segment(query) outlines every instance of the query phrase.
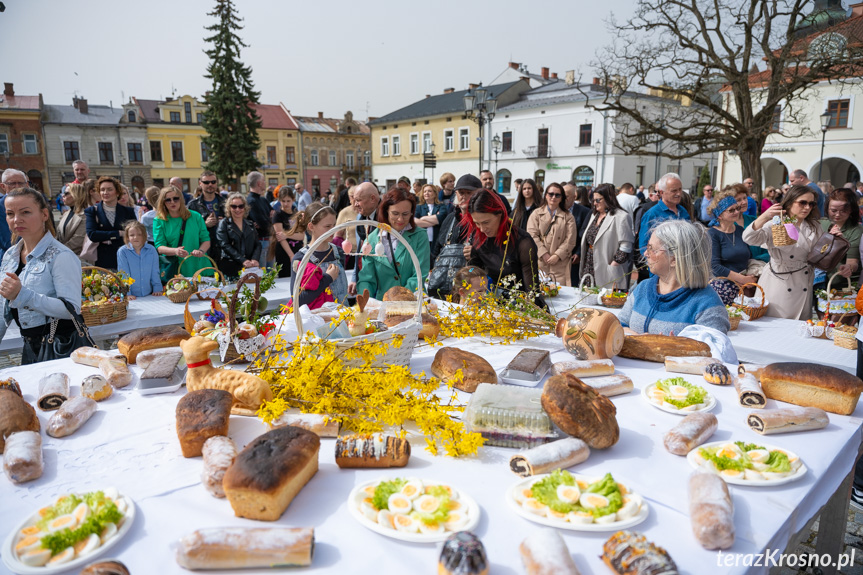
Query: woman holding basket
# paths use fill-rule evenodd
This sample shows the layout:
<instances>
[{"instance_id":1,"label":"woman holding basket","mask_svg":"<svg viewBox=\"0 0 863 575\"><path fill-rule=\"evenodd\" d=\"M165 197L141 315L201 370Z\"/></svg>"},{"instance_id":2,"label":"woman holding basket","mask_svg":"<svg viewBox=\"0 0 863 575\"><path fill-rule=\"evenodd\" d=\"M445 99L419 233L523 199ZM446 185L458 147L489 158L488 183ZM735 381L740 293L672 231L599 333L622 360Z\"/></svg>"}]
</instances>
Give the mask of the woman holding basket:
<instances>
[{"instance_id":1,"label":"woman holding basket","mask_svg":"<svg viewBox=\"0 0 863 575\"><path fill-rule=\"evenodd\" d=\"M807 261L809 252L820 236L819 214L814 190L805 186L793 186L785 196L781 204L773 204L744 230L742 238L748 245L760 245L767 248L771 260L764 269L759 281L769 303L766 316L790 319L811 319L813 268ZM774 216L786 216L796 219L793 224L799 239L789 244L786 239L777 246L774 242L774 234L771 222Z\"/></svg>"},{"instance_id":2,"label":"woman holding basket","mask_svg":"<svg viewBox=\"0 0 863 575\"><path fill-rule=\"evenodd\" d=\"M156 215L153 221L153 230L155 245L159 254L166 256L167 260L160 258L161 278L166 282L178 273L186 277L191 277L200 269L211 266L210 260L205 255L210 246L209 234L204 220L200 213L189 210L183 202L183 197L180 191L172 185L161 189L156 206Z\"/></svg>"}]
</instances>

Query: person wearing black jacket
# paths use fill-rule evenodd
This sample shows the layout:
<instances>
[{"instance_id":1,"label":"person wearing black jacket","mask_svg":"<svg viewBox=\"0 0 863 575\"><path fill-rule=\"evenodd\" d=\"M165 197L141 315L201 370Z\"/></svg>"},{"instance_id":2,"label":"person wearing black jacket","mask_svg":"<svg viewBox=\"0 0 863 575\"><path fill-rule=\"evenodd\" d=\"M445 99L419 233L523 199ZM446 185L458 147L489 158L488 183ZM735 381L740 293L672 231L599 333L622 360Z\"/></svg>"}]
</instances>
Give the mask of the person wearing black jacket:
<instances>
[{"instance_id":1,"label":"person wearing black jacket","mask_svg":"<svg viewBox=\"0 0 863 575\"><path fill-rule=\"evenodd\" d=\"M261 243L262 254L267 254L269 247L269 240L271 233L271 214L272 208L264 195L266 191L266 182L263 174L256 171L248 173L247 180L249 188L249 193L247 197L247 201L249 209L248 218L252 222L257 233L257 238Z\"/></svg>"},{"instance_id":2,"label":"person wearing black jacket","mask_svg":"<svg viewBox=\"0 0 863 575\"><path fill-rule=\"evenodd\" d=\"M259 266L260 259L262 252L262 245L258 238L253 222L245 218L250 210L245 198L239 193L232 193L226 203L227 217L218 223L216 236L222 253L220 269L227 277L238 277L241 269Z\"/></svg>"},{"instance_id":3,"label":"person wearing black jacket","mask_svg":"<svg viewBox=\"0 0 863 575\"><path fill-rule=\"evenodd\" d=\"M579 275L581 252L581 244L584 233L591 214L591 210L580 203L577 199L577 189L574 184L570 183L565 186L566 199L566 203L575 220L577 237L577 241L572 251L571 264L571 285L575 286L579 285L580 279Z\"/></svg>"},{"instance_id":4,"label":"person wearing black jacket","mask_svg":"<svg viewBox=\"0 0 863 575\"><path fill-rule=\"evenodd\" d=\"M124 244L122 231L126 221L136 219L134 208L125 206L118 203L121 188L119 181L111 177L103 176L98 179L97 185L102 201L96 205L85 209L86 233L91 242L98 243L97 252L96 266L112 270L117 270L117 252Z\"/></svg>"},{"instance_id":5,"label":"person wearing black jacket","mask_svg":"<svg viewBox=\"0 0 863 575\"><path fill-rule=\"evenodd\" d=\"M202 193L187 204L188 209L200 213L204 219L210 236L210 248L207 253L219 266L221 254L216 235L219 221L224 218L225 210L225 200L218 192L218 179L213 172L206 170L200 175L199 184Z\"/></svg>"},{"instance_id":6,"label":"person wearing black jacket","mask_svg":"<svg viewBox=\"0 0 863 575\"><path fill-rule=\"evenodd\" d=\"M648 200L637 207L633 215L633 220L635 237L634 242L635 247L639 245L639 234L641 227L641 221L644 214L657 204L659 200L659 194L655 190L653 186L650 186ZM633 266L641 266L640 269L634 269L632 273L632 281L637 276L638 281L643 281L649 278L649 270L643 265L644 261L644 256L635 249L633 252Z\"/></svg>"}]
</instances>

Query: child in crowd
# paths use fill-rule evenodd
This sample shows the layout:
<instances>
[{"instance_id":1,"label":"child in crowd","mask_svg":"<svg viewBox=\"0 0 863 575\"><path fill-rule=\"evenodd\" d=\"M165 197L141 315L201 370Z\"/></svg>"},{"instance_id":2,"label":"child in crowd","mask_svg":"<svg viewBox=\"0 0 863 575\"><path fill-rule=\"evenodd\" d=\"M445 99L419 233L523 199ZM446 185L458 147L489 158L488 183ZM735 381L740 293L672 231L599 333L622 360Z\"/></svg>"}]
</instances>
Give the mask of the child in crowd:
<instances>
[{"instance_id":1,"label":"child in crowd","mask_svg":"<svg viewBox=\"0 0 863 575\"><path fill-rule=\"evenodd\" d=\"M327 302L345 303L347 295L347 282L344 266L344 257L341 249L331 243L320 246L311 256L304 270L297 269L310 246L335 226L336 214L333 209L318 202L314 202L298 215L288 235L308 232L311 236L311 243L296 252L291 263L295 271L292 275L292 291L297 277L301 278L301 287L298 305L308 305L310 309L317 309Z\"/></svg>"},{"instance_id":2,"label":"child in crowd","mask_svg":"<svg viewBox=\"0 0 863 575\"><path fill-rule=\"evenodd\" d=\"M160 279L159 258L155 247L147 242L147 230L143 224L135 220L129 220L124 227L124 232L126 243L117 252L118 269L124 272L135 281L130 287L129 300L153 294L158 296L162 295L162 285Z\"/></svg>"},{"instance_id":3,"label":"child in crowd","mask_svg":"<svg viewBox=\"0 0 863 575\"><path fill-rule=\"evenodd\" d=\"M467 266L459 269L454 276L452 292L453 296L453 303L466 303L471 300L476 301L480 299L487 293L488 287L488 279L487 274L484 269L474 266Z\"/></svg>"},{"instance_id":4,"label":"child in crowd","mask_svg":"<svg viewBox=\"0 0 863 575\"><path fill-rule=\"evenodd\" d=\"M148 242L154 245L153 226L153 221L156 215L155 207L159 196L160 190L157 186L151 186L145 190L144 197L145 201L138 214L138 220L144 225Z\"/></svg>"}]
</instances>

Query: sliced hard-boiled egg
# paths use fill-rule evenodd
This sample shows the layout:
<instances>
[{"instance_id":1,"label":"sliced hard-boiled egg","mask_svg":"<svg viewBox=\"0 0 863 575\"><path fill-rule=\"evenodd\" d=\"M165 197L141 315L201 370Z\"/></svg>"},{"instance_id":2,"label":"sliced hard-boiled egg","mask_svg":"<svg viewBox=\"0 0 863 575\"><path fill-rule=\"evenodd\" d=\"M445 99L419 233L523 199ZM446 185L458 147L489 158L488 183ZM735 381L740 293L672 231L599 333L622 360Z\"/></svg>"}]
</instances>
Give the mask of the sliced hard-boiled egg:
<instances>
[{"instance_id":1,"label":"sliced hard-boiled egg","mask_svg":"<svg viewBox=\"0 0 863 575\"><path fill-rule=\"evenodd\" d=\"M444 523L434 523L428 524L420 520L417 523L419 527L420 532L426 534L432 534L441 533L445 531Z\"/></svg>"},{"instance_id":2,"label":"sliced hard-boiled egg","mask_svg":"<svg viewBox=\"0 0 863 575\"><path fill-rule=\"evenodd\" d=\"M113 523L107 523L103 529L100 537L102 545L105 543L116 535L118 531L117 526Z\"/></svg>"},{"instance_id":3,"label":"sliced hard-boiled egg","mask_svg":"<svg viewBox=\"0 0 863 575\"><path fill-rule=\"evenodd\" d=\"M360 505L360 509L364 516L372 521L376 521L377 519L378 510L375 507L371 498L366 498L361 501Z\"/></svg>"},{"instance_id":4,"label":"sliced hard-boiled egg","mask_svg":"<svg viewBox=\"0 0 863 575\"><path fill-rule=\"evenodd\" d=\"M721 449L715 454L719 457L725 457L734 460L738 460L741 456L741 452L738 446L733 443L727 443L721 447Z\"/></svg>"},{"instance_id":5,"label":"sliced hard-boiled egg","mask_svg":"<svg viewBox=\"0 0 863 575\"><path fill-rule=\"evenodd\" d=\"M704 404L698 403L700 404L693 404L685 407L679 408L678 408L669 404L666 405L668 405L683 412L693 412L698 410L702 408Z\"/></svg>"},{"instance_id":6,"label":"sliced hard-boiled egg","mask_svg":"<svg viewBox=\"0 0 863 575\"><path fill-rule=\"evenodd\" d=\"M33 535L28 535L22 538L16 543L15 548L16 553L21 554L40 547L41 536L38 534Z\"/></svg>"},{"instance_id":7,"label":"sliced hard-boiled egg","mask_svg":"<svg viewBox=\"0 0 863 575\"><path fill-rule=\"evenodd\" d=\"M617 521L616 514L612 513L605 515L601 516L594 519L595 523L600 524L608 524L613 523Z\"/></svg>"},{"instance_id":8,"label":"sliced hard-boiled egg","mask_svg":"<svg viewBox=\"0 0 863 575\"><path fill-rule=\"evenodd\" d=\"M764 476L757 470L745 469L743 478L746 480L763 480Z\"/></svg>"},{"instance_id":9,"label":"sliced hard-boiled egg","mask_svg":"<svg viewBox=\"0 0 863 575\"><path fill-rule=\"evenodd\" d=\"M567 503L573 504L578 502L581 495L581 493L577 486L559 485L556 492L558 498Z\"/></svg>"},{"instance_id":10,"label":"sliced hard-boiled egg","mask_svg":"<svg viewBox=\"0 0 863 575\"><path fill-rule=\"evenodd\" d=\"M47 526L48 531L52 533L66 528L73 529L77 526L77 521L72 514L65 514L67 515L62 515L50 521Z\"/></svg>"},{"instance_id":11,"label":"sliced hard-boiled egg","mask_svg":"<svg viewBox=\"0 0 863 575\"><path fill-rule=\"evenodd\" d=\"M51 558L51 550L41 548L32 549L19 556L19 560L25 565L30 566L44 566Z\"/></svg>"},{"instance_id":12,"label":"sliced hard-boiled egg","mask_svg":"<svg viewBox=\"0 0 863 575\"><path fill-rule=\"evenodd\" d=\"M579 524L588 524L593 523L593 517L590 513L582 511L578 511L576 512L571 512L567 514L567 519L570 523Z\"/></svg>"},{"instance_id":13,"label":"sliced hard-boiled egg","mask_svg":"<svg viewBox=\"0 0 863 575\"><path fill-rule=\"evenodd\" d=\"M579 499L579 503L586 509L595 509L605 507L609 505L609 501L605 496L595 493L582 493Z\"/></svg>"},{"instance_id":14,"label":"sliced hard-boiled egg","mask_svg":"<svg viewBox=\"0 0 863 575\"><path fill-rule=\"evenodd\" d=\"M752 449L754 450L747 451L747 455L753 463L757 462L762 463L766 461L769 457L769 451L765 449Z\"/></svg>"},{"instance_id":15,"label":"sliced hard-boiled egg","mask_svg":"<svg viewBox=\"0 0 863 575\"><path fill-rule=\"evenodd\" d=\"M706 460L699 450L696 450L693 456L694 459L696 464L700 465L704 464Z\"/></svg>"},{"instance_id":16,"label":"sliced hard-boiled egg","mask_svg":"<svg viewBox=\"0 0 863 575\"><path fill-rule=\"evenodd\" d=\"M400 513L396 513L392 515L394 527L395 525L396 530L403 532L414 533L418 531L419 527L416 520L408 515Z\"/></svg>"},{"instance_id":17,"label":"sliced hard-boiled egg","mask_svg":"<svg viewBox=\"0 0 863 575\"><path fill-rule=\"evenodd\" d=\"M577 479L576 484L580 490L581 492L585 491L589 488L590 484L588 481Z\"/></svg>"},{"instance_id":18,"label":"sliced hard-boiled egg","mask_svg":"<svg viewBox=\"0 0 863 575\"><path fill-rule=\"evenodd\" d=\"M382 526L389 529L395 529L395 526L393 522L393 515L390 511L386 510L382 510L378 512L377 519L377 523Z\"/></svg>"},{"instance_id":19,"label":"sliced hard-boiled egg","mask_svg":"<svg viewBox=\"0 0 863 575\"><path fill-rule=\"evenodd\" d=\"M422 495L413 502L414 509L423 513L432 514L440 507L440 501L437 497L430 495Z\"/></svg>"},{"instance_id":20,"label":"sliced hard-boiled egg","mask_svg":"<svg viewBox=\"0 0 863 575\"><path fill-rule=\"evenodd\" d=\"M20 530L20 535L23 536L35 535L41 532L41 529L36 525L31 525Z\"/></svg>"},{"instance_id":21,"label":"sliced hard-boiled egg","mask_svg":"<svg viewBox=\"0 0 863 575\"><path fill-rule=\"evenodd\" d=\"M563 521L566 521L566 513L560 513L549 507L546 510L546 516L551 519L555 519Z\"/></svg>"},{"instance_id":22,"label":"sliced hard-boiled egg","mask_svg":"<svg viewBox=\"0 0 863 575\"><path fill-rule=\"evenodd\" d=\"M543 516L546 515L546 508L548 507L536 499L532 498L526 498L522 505L529 512L534 514Z\"/></svg>"},{"instance_id":23,"label":"sliced hard-boiled egg","mask_svg":"<svg viewBox=\"0 0 863 575\"><path fill-rule=\"evenodd\" d=\"M518 487L514 492L514 497L517 502L522 503L527 499L533 497L532 490L530 486L526 486L522 487ZM449 502L452 503L453 499Z\"/></svg>"},{"instance_id":24,"label":"sliced hard-boiled egg","mask_svg":"<svg viewBox=\"0 0 863 575\"><path fill-rule=\"evenodd\" d=\"M616 514L616 520L621 521L630 518L638 514L643 503L643 499L638 494L631 494L623 496L623 504Z\"/></svg>"},{"instance_id":25,"label":"sliced hard-boiled egg","mask_svg":"<svg viewBox=\"0 0 863 575\"><path fill-rule=\"evenodd\" d=\"M108 498L112 500L116 500L119 496L119 490L115 487L109 487L103 490L103 494Z\"/></svg>"},{"instance_id":26,"label":"sliced hard-boiled egg","mask_svg":"<svg viewBox=\"0 0 863 575\"><path fill-rule=\"evenodd\" d=\"M460 501L454 500L450 500L448 504L448 508L451 513L454 512L462 510L463 506L463 505Z\"/></svg>"},{"instance_id":27,"label":"sliced hard-boiled egg","mask_svg":"<svg viewBox=\"0 0 863 575\"><path fill-rule=\"evenodd\" d=\"M789 473L782 472L778 472L762 471L761 473L764 479L769 480L775 480L780 479L786 477Z\"/></svg>"},{"instance_id":28,"label":"sliced hard-boiled egg","mask_svg":"<svg viewBox=\"0 0 863 575\"><path fill-rule=\"evenodd\" d=\"M446 529L454 532L459 530L464 527L467 523L469 518L468 515L462 512L453 512L451 511L448 516L445 525Z\"/></svg>"},{"instance_id":29,"label":"sliced hard-boiled egg","mask_svg":"<svg viewBox=\"0 0 863 575\"><path fill-rule=\"evenodd\" d=\"M752 462L752 465L755 471L763 471L769 468L769 467L766 463L760 462Z\"/></svg>"},{"instance_id":30,"label":"sliced hard-boiled egg","mask_svg":"<svg viewBox=\"0 0 863 575\"><path fill-rule=\"evenodd\" d=\"M46 566L50 566L59 565L67 563L71 561L75 558L75 549L70 546L51 558L46 564Z\"/></svg>"},{"instance_id":31,"label":"sliced hard-boiled egg","mask_svg":"<svg viewBox=\"0 0 863 575\"><path fill-rule=\"evenodd\" d=\"M95 534L90 534L88 537L80 541L73 546L77 557L87 555L101 546L101 540L99 536Z\"/></svg>"},{"instance_id":32,"label":"sliced hard-boiled egg","mask_svg":"<svg viewBox=\"0 0 863 575\"><path fill-rule=\"evenodd\" d=\"M90 508L86 503L82 502L73 510L72 514L76 520L76 524L81 524L89 517L90 513Z\"/></svg>"},{"instance_id":33,"label":"sliced hard-boiled egg","mask_svg":"<svg viewBox=\"0 0 863 575\"><path fill-rule=\"evenodd\" d=\"M115 500L115 504L117 508L120 513L125 515L128 509L128 503L127 498L123 497Z\"/></svg>"},{"instance_id":34,"label":"sliced hard-boiled egg","mask_svg":"<svg viewBox=\"0 0 863 575\"><path fill-rule=\"evenodd\" d=\"M374 496L376 489L376 485L372 485L366 486L366 487L362 489L362 493L367 497L371 498Z\"/></svg>"},{"instance_id":35,"label":"sliced hard-boiled egg","mask_svg":"<svg viewBox=\"0 0 863 575\"><path fill-rule=\"evenodd\" d=\"M424 488L422 482L417 479L410 480L401 488L401 493L410 499L413 500L420 496L420 495L424 493Z\"/></svg>"},{"instance_id":36,"label":"sliced hard-boiled egg","mask_svg":"<svg viewBox=\"0 0 863 575\"><path fill-rule=\"evenodd\" d=\"M655 386L648 390L648 396L654 403L661 404L663 403L667 393Z\"/></svg>"},{"instance_id":37,"label":"sliced hard-boiled egg","mask_svg":"<svg viewBox=\"0 0 863 575\"><path fill-rule=\"evenodd\" d=\"M393 493L388 500L388 509L392 512L405 514L411 511L412 507L412 502L408 497L400 493Z\"/></svg>"},{"instance_id":38,"label":"sliced hard-boiled egg","mask_svg":"<svg viewBox=\"0 0 863 575\"><path fill-rule=\"evenodd\" d=\"M617 483L617 486L622 496L628 495L629 491L627 487L621 483Z\"/></svg>"},{"instance_id":39,"label":"sliced hard-boiled egg","mask_svg":"<svg viewBox=\"0 0 863 575\"><path fill-rule=\"evenodd\" d=\"M733 469L720 470L719 474L724 477L729 478L736 479L740 479L744 478L744 474L742 471Z\"/></svg>"},{"instance_id":40,"label":"sliced hard-boiled egg","mask_svg":"<svg viewBox=\"0 0 863 575\"><path fill-rule=\"evenodd\" d=\"M689 395L689 391L686 387L677 385L670 386L668 395L673 399L679 400L683 400Z\"/></svg>"}]
</instances>

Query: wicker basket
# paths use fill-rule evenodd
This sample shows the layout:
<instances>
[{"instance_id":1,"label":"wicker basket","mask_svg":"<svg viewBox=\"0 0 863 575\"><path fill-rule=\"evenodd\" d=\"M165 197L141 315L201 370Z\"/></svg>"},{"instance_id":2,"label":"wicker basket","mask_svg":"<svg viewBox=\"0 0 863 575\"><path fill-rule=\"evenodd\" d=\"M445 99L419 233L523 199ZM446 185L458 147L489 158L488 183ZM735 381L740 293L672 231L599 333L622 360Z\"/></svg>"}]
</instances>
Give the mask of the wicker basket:
<instances>
[{"instance_id":1,"label":"wicker basket","mask_svg":"<svg viewBox=\"0 0 863 575\"><path fill-rule=\"evenodd\" d=\"M214 266L202 268L195 272L191 279L191 283L196 291L194 295L202 302L213 298L207 296L211 290L219 290L219 284L223 285L227 282L224 275L217 267L215 261L208 257ZM211 285L201 280L200 277L202 273L211 270L214 272L214 276L216 280L215 284Z\"/></svg>"},{"instance_id":2,"label":"wicker basket","mask_svg":"<svg viewBox=\"0 0 863 575\"><path fill-rule=\"evenodd\" d=\"M193 281L180 275L178 275L166 282L165 289L165 295L171 302L179 304L185 304L190 296L196 292ZM179 281L184 281L188 282L189 287L170 294L166 292L173 284L181 282Z\"/></svg>"},{"instance_id":3,"label":"wicker basket","mask_svg":"<svg viewBox=\"0 0 863 575\"><path fill-rule=\"evenodd\" d=\"M603 295L601 298L602 305L609 308L618 309L624 307L627 297L614 297ZM616 292L616 281L612 286L612 293Z\"/></svg>"},{"instance_id":4,"label":"wicker basket","mask_svg":"<svg viewBox=\"0 0 863 575\"><path fill-rule=\"evenodd\" d=\"M857 348L856 329L845 326L834 329L832 334L834 344L835 346L851 350L856 350Z\"/></svg>"},{"instance_id":5,"label":"wicker basket","mask_svg":"<svg viewBox=\"0 0 863 575\"><path fill-rule=\"evenodd\" d=\"M729 316L730 328L731 331L737 330L738 328L742 318L738 316L733 317Z\"/></svg>"},{"instance_id":6,"label":"wicker basket","mask_svg":"<svg viewBox=\"0 0 863 575\"><path fill-rule=\"evenodd\" d=\"M106 302L93 305L82 306L82 315L87 326L90 327L121 321L127 318L128 299L127 298L128 288L117 275L109 270L100 267L90 266L84 266L82 269L82 275L90 271L95 271L103 275L112 276L120 287L122 293L124 297L122 301L116 302Z\"/></svg>"},{"instance_id":7,"label":"wicker basket","mask_svg":"<svg viewBox=\"0 0 863 575\"><path fill-rule=\"evenodd\" d=\"M584 285L586 279L590 277L590 285L595 286L595 278L589 273L583 275L579 284L578 288L575 292L575 295L578 300L575 305L588 305L586 306L598 305L598 294L590 292L585 290Z\"/></svg>"},{"instance_id":8,"label":"wicker basket","mask_svg":"<svg viewBox=\"0 0 863 575\"><path fill-rule=\"evenodd\" d=\"M784 224L772 225L772 237L774 246L786 246L795 244L797 242L790 237ZM785 211L780 211L780 220L783 218Z\"/></svg>"},{"instance_id":9,"label":"wicker basket","mask_svg":"<svg viewBox=\"0 0 863 575\"><path fill-rule=\"evenodd\" d=\"M421 318L423 298L419 297L417 301L417 310L413 318L385 331L353 337L333 340L340 355L344 353L360 342L392 343L397 337L403 338L400 346L389 345L386 353L375 358L373 367L383 367L390 365L408 366L422 326ZM360 225L376 227L387 231L406 248L414 266L418 279L422 274L419 261L415 253L403 236L385 224L368 220L345 222L331 229L310 246L297 269L304 270L316 248L340 231L354 228ZM298 304L294 306L294 314L298 332L304 338L304 330ZM360 359L342 359L345 367L361 367L364 362ZM298 302L302 282L295 282L292 302ZM297 274L302 276L302 270Z\"/></svg>"},{"instance_id":10,"label":"wicker basket","mask_svg":"<svg viewBox=\"0 0 863 575\"><path fill-rule=\"evenodd\" d=\"M743 305L742 303L732 302L732 306L736 308L748 316L750 322L764 316L768 307L764 290L758 283L749 283L741 285L734 282L738 285L739 291L739 295L741 302L745 302L744 289L749 286L755 286L761 293L761 304L758 306L751 306ZM729 278L721 278L724 279L731 279Z\"/></svg>"},{"instance_id":11,"label":"wicker basket","mask_svg":"<svg viewBox=\"0 0 863 575\"><path fill-rule=\"evenodd\" d=\"M238 325L236 313L237 300L244 283L254 283L254 294L250 311L247 320L256 316L260 297L260 284L261 278L255 274L249 273L241 277L238 281L231 297L226 314L229 330L226 336L220 335L217 339L220 344L220 352L221 360L226 363L247 363L253 360L255 355L264 347L266 340L264 336L259 334L252 338L244 340L239 339L236 334Z\"/></svg>"},{"instance_id":12,"label":"wicker basket","mask_svg":"<svg viewBox=\"0 0 863 575\"><path fill-rule=\"evenodd\" d=\"M212 307L216 310L223 313L224 311L219 301L219 297L209 298L201 298L201 292L196 292L190 295L185 304L184 317L184 328L190 333L194 333L194 325L199 321L195 319L189 309L189 303L193 296L198 296L199 299L212 299L214 302ZM218 296L226 297L225 293L219 288L207 288L207 291L214 289L218 290Z\"/></svg>"}]
</instances>

